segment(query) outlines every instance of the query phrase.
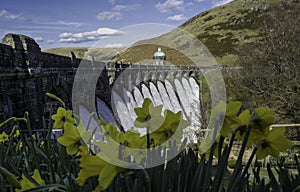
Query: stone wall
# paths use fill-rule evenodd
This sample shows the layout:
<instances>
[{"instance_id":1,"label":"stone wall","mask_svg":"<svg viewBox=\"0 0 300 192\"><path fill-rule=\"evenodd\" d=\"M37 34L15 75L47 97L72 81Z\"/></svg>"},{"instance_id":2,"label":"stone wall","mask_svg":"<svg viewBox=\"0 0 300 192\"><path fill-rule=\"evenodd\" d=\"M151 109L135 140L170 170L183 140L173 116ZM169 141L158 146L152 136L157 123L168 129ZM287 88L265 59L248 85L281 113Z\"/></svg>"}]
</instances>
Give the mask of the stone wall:
<instances>
[{"instance_id":1,"label":"stone wall","mask_svg":"<svg viewBox=\"0 0 300 192\"><path fill-rule=\"evenodd\" d=\"M49 106L56 102L46 97L45 93L48 92L55 94L63 99L70 108L71 106L71 101L72 87L75 74L78 67L81 62L85 62L91 65L91 61L87 60L83 61L79 59L51 54L42 52L41 51L37 43L29 37L21 35L9 34L5 36L0 44L0 123L11 116L22 117L27 110L30 115L31 123L35 129L42 128L42 115L49 115ZM100 79L102 86L97 87L98 93L101 93L101 98L105 100L109 96L107 96L109 88L108 78L105 70ZM83 75L83 77L88 77L88 75Z\"/></svg>"}]
</instances>

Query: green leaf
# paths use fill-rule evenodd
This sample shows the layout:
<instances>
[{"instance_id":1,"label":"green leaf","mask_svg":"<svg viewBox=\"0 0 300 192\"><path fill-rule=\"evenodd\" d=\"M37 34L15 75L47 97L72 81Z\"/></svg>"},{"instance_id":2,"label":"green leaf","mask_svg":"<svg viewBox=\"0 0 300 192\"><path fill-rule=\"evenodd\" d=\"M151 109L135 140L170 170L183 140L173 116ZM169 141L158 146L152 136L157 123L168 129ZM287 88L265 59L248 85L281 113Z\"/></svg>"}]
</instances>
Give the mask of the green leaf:
<instances>
[{"instance_id":1,"label":"green leaf","mask_svg":"<svg viewBox=\"0 0 300 192\"><path fill-rule=\"evenodd\" d=\"M6 169L4 167L0 166L0 173L7 182L15 187L19 189L21 189L21 185L19 181L16 179L15 175L14 175Z\"/></svg>"}]
</instances>

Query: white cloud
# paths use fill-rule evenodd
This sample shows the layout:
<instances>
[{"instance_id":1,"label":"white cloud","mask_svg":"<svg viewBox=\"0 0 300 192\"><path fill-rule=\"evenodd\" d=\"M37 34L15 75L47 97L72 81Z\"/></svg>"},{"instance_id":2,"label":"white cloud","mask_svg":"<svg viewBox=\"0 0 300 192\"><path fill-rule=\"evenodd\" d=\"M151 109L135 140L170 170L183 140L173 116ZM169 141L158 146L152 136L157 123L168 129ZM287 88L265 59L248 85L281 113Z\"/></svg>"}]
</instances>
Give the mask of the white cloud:
<instances>
[{"instance_id":1,"label":"white cloud","mask_svg":"<svg viewBox=\"0 0 300 192\"><path fill-rule=\"evenodd\" d=\"M97 19L100 20L113 20L111 19L120 20L122 16L123 15L119 12L113 12L106 11L102 12L97 15Z\"/></svg>"},{"instance_id":2,"label":"white cloud","mask_svg":"<svg viewBox=\"0 0 300 192\"><path fill-rule=\"evenodd\" d=\"M118 36L124 34L124 32L122 31L117 30L108 28L99 28L98 30L94 31L85 32L79 33L74 33L76 34L70 33L63 33L59 35L60 39L60 42L65 43L78 43L90 41L94 41L102 39L103 37L112 36Z\"/></svg>"},{"instance_id":3,"label":"white cloud","mask_svg":"<svg viewBox=\"0 0 300 192\"><path fill-rule=\"evenodd\" d=\"M44 41L42 37L37 37L33 39L37 42L43 42Z\"/></svg>"},{"instance_id":4,"label":"white cloud","mask_svg":"<svg viewBox=\"0 0 300 192\"><path fill-rule=\"evenodd\" d=\"M120 43L110 43L106 45L103 47L108 48L113 48L120 47L124 47L124 44Z\"/></svg>"},{"instance_id":5,"label":"white cloud","mask_svg":"<svg viewBox=\"0 0 300 192\"><path fill-rule=\"evenodd\" d=\"M160 3L155 4L155 6L160 12L164 13L172 11L184 11L184 7L185 5L183 0L167 0L163 3L159 2Z\"/></svg>"},{"instance_id":6,"label":"white cloud","mask_svg":"<svg viewBox=\"0 0 300 192\"><path fill-rule=\"evenodd\" d=\"M116 0L108 0L109 3L114 4L116 3Z\"/></svg>"},{"instance_id":7,"label":"white cloud","mask_svg":"<svg viewBox=\"0 0 300 192\"><path fill-rule=\"evenodd\" d=\"M183 15L185 14L177 14L179 15L170 16L166 19L169 21L182 21L188 18L185 16Z\"/></svg>"},{"instance_id":8,"label":"white cloud","mask_svg":"<svg viewBox=\"0 0 300 192\"><path fill-rule=\"evenodd\" d=\"M18 14L11 14L4 16L8 19L11 20L15 20L21 18L22 18L22 14L20 13Z\"/></svg>"},{"instance_id":9,"label":"white cloud","mask_svg":"<svg viewBox=\"0 0 300 192\"><path fill-rule=\"evenodd\" d=\"M206 0L195 0L195 2L204 2Z\"/></svg>"},{"instance_id":10,"label":"white cloud","mask_svg":"<svg viewBox=\"0 0 300 192\"><path fill-rule=\"evenodd\" d=\"M12 14L8 12L5 10L1 10L0 13L0 17L5 17L7 19L11 20L15 20L21 18L22 18L22 14L20 13L16 14Z\"/></svg>"},{"instance_id":11,"label":"white cloud","mask_svg":"<svg viewBox=\"0 0 300 192\"><path fill-rule=\"evenodd\" d=\"M54 44L56 42L53 40L46 40L46 43L50 44Z\"/></svg>"},{"instance_id":12,"label":"white cloud","mask_svg":"<svg viewBox=\"0 0 300 192\"><path fill-rule=\"evenodd\" d=\"M83 26L85 24L77 22L71 22L61 21L57 21L55 22L50 22L47 24L58 25L71 26L78 27L78 28Z\"/></svg>"},{"instance_id":13,"label":"white cloud","mask_svg":"<svg viewBox=\"0 0 300 192\"><path fill-rule=\"evenodd\" d=\"M1 17L7 14L8 12L5 10L1 10L0 13L0 17Z\"/></svg>"},{"instance_id":14,"label":"white cloud","mask_svg":"<svg viewBox=\"0 0 300 192\"><path fill-rule=\"evenodd\" d=\"M223 5L228 3L234 0L215 0L214 3L213 7L215 7Z\"/></svg>"},{"instance_id":15,"label":"white cloud","mask_svg":"<svg viewBox=\"0 0 300 192\"><path fill-rule=\"evenodd\" d=\"M115 5L112 10L117 11L127 11L134 10L140 5L137 4L133 4L135 5Z\"/></svg>"}]
</instances>

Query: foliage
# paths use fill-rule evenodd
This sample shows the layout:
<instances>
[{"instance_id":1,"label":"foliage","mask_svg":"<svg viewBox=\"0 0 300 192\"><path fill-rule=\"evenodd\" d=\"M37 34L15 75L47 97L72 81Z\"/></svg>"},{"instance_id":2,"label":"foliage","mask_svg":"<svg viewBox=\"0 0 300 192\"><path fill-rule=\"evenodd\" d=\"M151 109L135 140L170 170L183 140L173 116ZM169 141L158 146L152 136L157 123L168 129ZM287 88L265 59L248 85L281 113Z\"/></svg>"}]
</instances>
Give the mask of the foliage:
<instances>
[{"instance_id":1,"label":"foliage","mask_svg":"<svg viewBox=\"0 0 300 192\"><path fill-rule=\"evenodd\" d=\"M100 157L103 152L116 152L116 158L122 161L133 155L126 153L125 147L140 148L150 149L154 155L149 157L152 162L156 157L167 158L167 148L160 148L161 144L168 140L176 131L181 130L189 125L188 121L183 120L181 112L176 113L166 110L162 115L160 106L153 106L152 102L147 99L141 108L136 109L137 116L136 124L147 129L147 134L143 136L131 129L125 132L120 132L111 123L107 124L100 120L101 127L105 133L103 141L93 141L93 133L86 128L80 120L75 118L63 108L59 108L53 118L63 125L63 133L58 139L58 143L51 139L52 128L55 123L50 121L46 131L44 135L32 134L25 135L19 128L21 122L15 121L16 124L5 142L0 145L0 161L1 165L0 174L1 190L10 191L48 191L173 191L266 191L275 190L291 191L299 187L300 171L297 154L295 158L298 173L290 175L278 154L290 148L293 144L284 135L284 128L278 128L270 129L269 127L274 121L273 115L275 111L261 107L251 111L242 107L242 102L220 103L212 110L212 115L225 115L224 123L216 122L214 126L221 126L221 132L206 155L200 154L201 143L195 147L189 146L181 152L176 142L170 144L168 150L178 151L178 155L164 164L151 168L137 170L120 167L106 161ZM261 159L268 155L275 156L279 161L275 166L276 175L269 163L266 167L270 179L266 179L261 176L260 167L253 164L254 157ZM242 143L238 159L234 162L228 160L233 144L239 139ZM247 148L252 149L251 155L244 165L243 156ZM108 143L111 139L124 146L115 148ZM136 162L146 162L144 153L134 160ZM101 150L91 150L87 147L92 143ZM225 107L227 111L222 114L218 113L220 107ZM26 121L29 131L32 132L30 123ZM229 172L228 163L234 169ZM253 174L249 173L249 169L252 165ZM255 177L250 180L250 174ZM151 122L152 118L157 120ZM20 130L21 134L16 133Z\"/></svg>"},{"instance_id":2,"label":"foliage","mask_svg":"<svg viewBox=\"0 0 300 192\"><path fill-rule=\"evenodd\" d=\"M299 35L300 31L300 18L299 13L300 5L299 1L282 1L277 8L270 9L273 17L278 19L272 20L266 17L262 22L263 26L260 30L264 37L259 44L249 44L239 51L240 56L240 69L231 73L229 72L228 76L232 81L233 87L226 90L236 95L236 99L242 101L248 107L264 105L275 109L278 121L294 123L300 122L299 94L300 86L299 76L300 68L300 59L299 55L300 49L300 39Z\"/></svg>"}]
</instances>

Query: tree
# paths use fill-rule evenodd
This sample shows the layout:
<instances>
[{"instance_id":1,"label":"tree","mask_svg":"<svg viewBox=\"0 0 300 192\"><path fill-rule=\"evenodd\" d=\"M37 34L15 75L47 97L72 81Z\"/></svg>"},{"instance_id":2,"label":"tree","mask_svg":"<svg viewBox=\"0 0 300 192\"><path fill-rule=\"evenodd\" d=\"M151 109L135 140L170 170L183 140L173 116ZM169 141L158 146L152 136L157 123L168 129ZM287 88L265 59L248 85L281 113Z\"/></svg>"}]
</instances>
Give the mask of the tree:
<instances>
[{"instance_id":1,"label":"tree","mask_svg":"<svg viewBox=\"0 0 300 192\"><path fill-rule=\"evenodd\" d=\"M234 78L233 82L237 99L243 101L248 106L256 106L261 105L268 106L275 109L279 118L277 120L281 122L300 123L300 34L300 5L299 0L294 0L281 3L280 8L269 9L269 16L264 19L264 27L260 30L264 37L259 44L248 45L240 58L241 69L236 72L231 73Z\"/></svg>"}]
</instances>

